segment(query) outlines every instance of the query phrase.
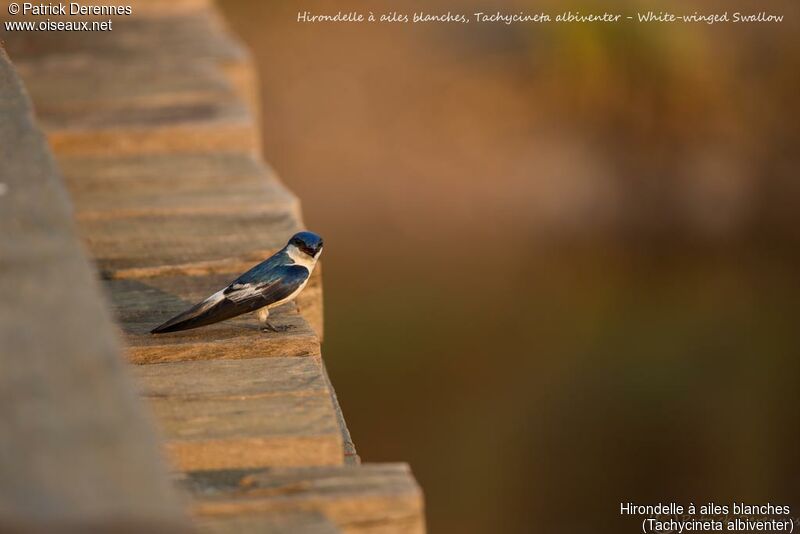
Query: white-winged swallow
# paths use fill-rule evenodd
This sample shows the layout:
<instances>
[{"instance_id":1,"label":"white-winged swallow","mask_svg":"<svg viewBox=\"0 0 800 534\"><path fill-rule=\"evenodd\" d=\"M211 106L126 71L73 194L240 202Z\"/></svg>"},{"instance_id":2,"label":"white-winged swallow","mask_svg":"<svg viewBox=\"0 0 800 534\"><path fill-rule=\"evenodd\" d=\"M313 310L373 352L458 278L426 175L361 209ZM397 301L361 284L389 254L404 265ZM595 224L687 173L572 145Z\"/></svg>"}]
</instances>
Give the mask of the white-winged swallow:
<instances>
[{"instance_id":1,"label":"white-winged swallow","mask_svg":"<svg viewBox=\"0 0 800 534\"><path fill-rule=\"evenodd\" d=\"M209 325L250 312L255 312L261 324L262 331L271 331L275 332L280 330L268 322L269 310L293 299L301 292L306 285L322 251L323 243L321 237L311 232L299 232L293 236L285 247L263 262L241 275L229 285L187 310L151 330L151 334L158 334L186 330Z\"/></svg>"}]
</instances>

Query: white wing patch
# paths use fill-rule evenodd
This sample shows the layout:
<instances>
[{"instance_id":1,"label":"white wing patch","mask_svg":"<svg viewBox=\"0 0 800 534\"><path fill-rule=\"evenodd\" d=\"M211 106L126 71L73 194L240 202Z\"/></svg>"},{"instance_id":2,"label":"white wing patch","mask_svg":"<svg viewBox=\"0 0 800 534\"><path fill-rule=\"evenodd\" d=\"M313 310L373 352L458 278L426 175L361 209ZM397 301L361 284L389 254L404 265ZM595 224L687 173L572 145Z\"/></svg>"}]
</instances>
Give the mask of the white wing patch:
<instances>
[{"instance_id":1,"label":"white wing patch","mask_svg":"<svg viewBox=\"0 0 800 534\"><path fill-rule=\"evenodd\" d=\"M204 300L198 312L202 312L207 310L214 306L220 302L225 299L224 288Z\"/></svg>"},{"instance_id":2,"label":"white wing patch","mask_svg":"<svg viewBox=\"0 0 800 534\"><path fill-rule=\"evenodd\" d=\"M262 284L234 284L230 286L231 291L221 297L226 298L234 302L240 302L242 301L258 295L265 285ZM220 294L224 291L223 289Z\"/></svg>"}]
</instances>

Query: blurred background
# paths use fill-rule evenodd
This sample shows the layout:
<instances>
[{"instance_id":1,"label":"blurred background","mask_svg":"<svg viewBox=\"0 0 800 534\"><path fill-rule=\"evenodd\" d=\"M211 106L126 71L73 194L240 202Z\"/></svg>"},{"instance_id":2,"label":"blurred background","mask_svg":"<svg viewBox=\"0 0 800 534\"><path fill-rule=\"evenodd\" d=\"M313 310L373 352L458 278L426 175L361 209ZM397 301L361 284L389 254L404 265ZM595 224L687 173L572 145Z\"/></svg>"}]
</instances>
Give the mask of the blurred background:
<instances>
[{"instance_id":1,"label":"blurred background","mask_svg":"<svg viewBox=\"0 0 800 534\"><path fill-rule=\"evenodd\" d=\"M303 201L306 223L326 238L324 265L326 317L325 357L360 454L366 461L409 461L426 494L431 532L634 532L639 522L619 518L619 502L704 501L789 504L800 517L798 474L800 347L797 312L800 297L800 104L799 11L797 1L675 1L658 7L684 13L718 11L785 14L784 24L660 25L297 24L297 11L458 12L603 10L598 2L412 2L396 3L220 0L227 18L253 51L261 71L265 157ZM607 9L625 13L654 8L652 2L607 2Z\"/></svg>"}]
</instances>

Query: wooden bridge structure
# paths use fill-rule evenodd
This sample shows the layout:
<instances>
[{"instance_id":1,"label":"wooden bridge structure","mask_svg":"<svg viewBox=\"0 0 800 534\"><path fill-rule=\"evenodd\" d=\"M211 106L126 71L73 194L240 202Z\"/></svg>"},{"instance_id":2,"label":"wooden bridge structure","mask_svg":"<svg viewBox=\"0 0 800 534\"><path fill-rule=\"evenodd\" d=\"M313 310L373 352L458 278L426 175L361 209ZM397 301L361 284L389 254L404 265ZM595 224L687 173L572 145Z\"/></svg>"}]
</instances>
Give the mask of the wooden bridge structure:
<instances>
[{"instance_id":1,"label":"wooden bridge structure","mask_svg":"<svg viewBox=\"0 0 800 534\"><path fill-rule=\"evenodd\" d=\"M256 75L248 51L231 35L214 6L203 0L141 0L132 4L133 15L115 18L112 32L0 32L5 51L0 52L0 489L0 530L25 532L96 531L133 532L424 532L423 497L406 464L362 464L351 440L322 358L322 285L319 267L301 297L272 314L276 324L293 326L284 333L262 335L252 318L237 319L202 329L154 337L147 330L215 290L283 245L291 234L303 228L299 202L261 158ZM0 2L5 20L8 2Z\"/></svg>"}]
</instances>

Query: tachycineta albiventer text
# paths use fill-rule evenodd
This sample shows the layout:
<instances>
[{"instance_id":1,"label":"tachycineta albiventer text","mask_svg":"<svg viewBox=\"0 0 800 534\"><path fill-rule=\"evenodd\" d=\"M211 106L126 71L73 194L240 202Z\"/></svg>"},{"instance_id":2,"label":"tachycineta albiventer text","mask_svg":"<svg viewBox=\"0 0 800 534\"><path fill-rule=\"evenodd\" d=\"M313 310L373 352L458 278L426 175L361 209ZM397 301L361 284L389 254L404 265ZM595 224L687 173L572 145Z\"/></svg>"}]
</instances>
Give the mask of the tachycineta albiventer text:
<instances>
[{"instance_id":1,"label":"tachycineta albiventer text","mask_svg":"<svg viewBox=\"0 0 800 534\"><path fill-rule=\"evenodd\" d=\"M240 276L225 288L215 293L203 301L152 330L152 335L191 329L212 324L250 312L255 312L262 326L262 331L278 331L275 327L268 323L269 309L294 299L306 285L324 246L320 236L310 232L301 232L294 235L285 247L271 257Z\"/></svg>"}]
</instances>

